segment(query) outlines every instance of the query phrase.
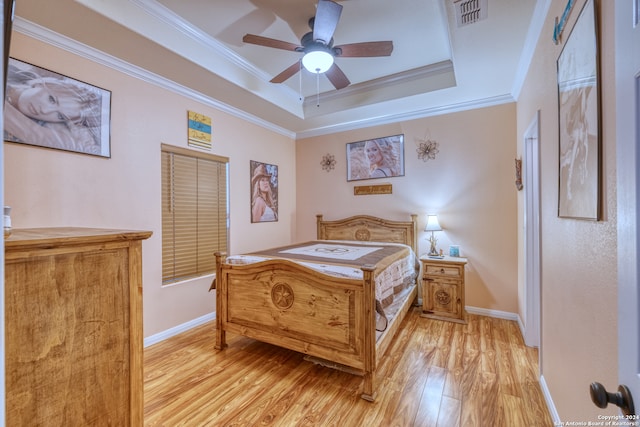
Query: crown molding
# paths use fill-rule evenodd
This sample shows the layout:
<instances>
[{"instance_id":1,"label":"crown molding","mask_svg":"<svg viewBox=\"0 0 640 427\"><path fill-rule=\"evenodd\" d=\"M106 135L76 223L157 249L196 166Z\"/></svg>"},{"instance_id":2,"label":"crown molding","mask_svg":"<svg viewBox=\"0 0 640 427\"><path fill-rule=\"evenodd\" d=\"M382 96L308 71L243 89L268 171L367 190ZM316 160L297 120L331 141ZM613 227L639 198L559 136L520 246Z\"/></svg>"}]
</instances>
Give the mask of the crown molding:
<instances>
[{"instance_id":1,"label":"crown molding","mask_svg":"<svg viewBox=\"0 0 640 427\"><path fill-rule=\"evenodd\" d=\"M205 32L196 27L160 3L155 0L129 0L151 16L182 33L196 42L215 52L228 61L259 79L269 81L271 77L222 44Z\"/></svg>"},{"instance_id":2,"label":"crown molding","mask_svg":"<svg viewBox=\"0 0 640 427\"><path fill-rule=\"evenodd\" d=\"M320 97L321 101L326 102L359 95L370 92L389 87L391 85L405 83L421 79L425 79L438 74L447 73L453 73L453 63L449 60L386 76L356 84L352 84L338 91L333 91L320 93ZM316 95L305 97L304 105L308 107L316 102Z\"/></svg>"},{"instance_id":3,"label":"crown molding","mask_svg":"<svg viewBox=\"0 0 640 427\"><path fill-rule=\"evenodd\" d=\"M546 17L550 8L552 0L537 0L532 19L529 26L522 53L518 65L518 69L515 76L514 83L511 91L515 99L518 99L526 78L527 73L534 55L536 46L543 30Z\"/></svg>"},{"instance_id":4,"label":"crown molding","mask_svg":"<svg viewBox=\"0 0 640 427\"><path fill-rule=\"evenodd\" d=\"M295 133L291 131L222 102L144 69L55 32L39 25L16 16L13 25L15 31L27 36L97 63L145 82L195 100L203 104L291 138L295 138Z\"/></svg>"},{"instance_id":5,"label":"crown molding","mask_svg":"<svg viewBox=\"0 0 640 427\"><path fill-rule=\"evenodd\" d=\"M31 22L16 16L13 26L15 31L135 78L197 101L201 103L292 139L299 139L387 124L499 105L516 101L516 96L511 94L411 111L373 117L306 129L297 133L222 102L144 69ZM200 34L188 25L176 24L173 14L167 15L163 12L159 12L162 18L179 27L184 33L196 38L227 57L237 65L259 76L257 70L209 37ZM448 60L441 63L413 70L388 77L394 81L401 78L418 79L433 73L445 72L452 66ZM519 83L514 84L514 93L518 93L525 76L535 44L534 40L540 35L533 24L529 32L527 45L531 53L527 54L523 53L523 58L529 57L529 61L521 58ZM356 85L352 88L342 89L351 92L345 95L338 93L326 95L332 97L348 96L370 90L378 86L387 84L386 77ZM158 3L153 0L131 0L149 10L151 3L153 11L157 9ZM545 4L536 8L537 16L547 14L549 0L538 1Z\"/></svg>"},{"instance_id":6,"label":"crown molding","mask_svg":"<svg viewBox=\"0 0 640 427\"><path fill-rule=\"evenodd\" d=\"M231 64L246 72L258 81L267 82L273 77L257 67L212 37L160 3L156 0L129 0L135 5L142 9L147 14L180 32L201 46L212 51ZM280 89L284 96L291 100L296 100L299 95L292 89L283 85Z\"/></svg>"},{"instance_id":7,"label":"crown molding","mask_svg":"<svg viewBox=\"0 0 640 427\"><path fill-rule=\"evenodd\" d=\"M451 104L419 110L370 118L311 129L296 134L296 139L300 139L319 136L334 133L399 122L413 120L428 117L459 112L505 104L515 102L514 97L510 94L503 95L454 104Z\"/></svg>"}]
</instances>

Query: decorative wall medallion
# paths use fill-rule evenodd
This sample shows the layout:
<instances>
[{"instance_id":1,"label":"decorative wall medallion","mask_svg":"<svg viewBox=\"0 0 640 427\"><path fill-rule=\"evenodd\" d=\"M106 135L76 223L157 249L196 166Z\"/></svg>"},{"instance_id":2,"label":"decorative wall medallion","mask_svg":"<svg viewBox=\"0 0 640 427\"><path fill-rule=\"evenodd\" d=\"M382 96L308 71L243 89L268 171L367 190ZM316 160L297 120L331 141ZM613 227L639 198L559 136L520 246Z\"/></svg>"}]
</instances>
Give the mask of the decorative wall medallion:
<instances>
[{"instance_id":1,"label":"decorative wall medallion","mask_svg":"<svg viewBox=\"0 0 640 427\"><path fill-rule=\"evenodd\" d=\"M277 307L281 309L285 310L289 308L293 305L294 299L294 294L292 288L288 284L284 283L278 283L273 286L271 292L271 296L273 304Z\"/></svg>"},{"instance_id":2,"label":"decorative wall medallion","mask_svg":"<svg viewBox=\"0 0 640 427\"><path fill-rule=\"evenodd\" d=\"M447 292L443 290L440 290L435 293L435 298L437 302L441 305L448 305L451 301L451 296Z\"/></svg>"},{"instance_id":3,"label":"decorative wall medallion","mask_svg":"<svg viewBox=\"0 0 640 427\"><path fill-rule=\"evenodd\" d=\"M439 143L430 139L418 140L418 146L416 150L419 159L423 160L425 162L431 159L435 159L437 154L439 153Z\"/></svg>"},{"instance_id":4,"label":"decorative wall medallion","mask_svg":"<svg viewBox=\"0 0 640 427\"><path fill-rule=\"evenodd\" d=\"M336 163L335 156L331 154L325 154L327 155L323 156L322 160L320 163L322 167L322 169L328 172L334 169Z\"/></svg>"},{"instance_id":5,"label":"decorative wall medallion","mask_svg":"<svg viewBox=\"0 0 640 427\"><path fill-rule=\"evenodd\" d=\"M361 229L356 230L355 235L355 239L359 241L369 241L371 237L370 232L368 229L363 228Z\"/></svg>"}]
</instances>

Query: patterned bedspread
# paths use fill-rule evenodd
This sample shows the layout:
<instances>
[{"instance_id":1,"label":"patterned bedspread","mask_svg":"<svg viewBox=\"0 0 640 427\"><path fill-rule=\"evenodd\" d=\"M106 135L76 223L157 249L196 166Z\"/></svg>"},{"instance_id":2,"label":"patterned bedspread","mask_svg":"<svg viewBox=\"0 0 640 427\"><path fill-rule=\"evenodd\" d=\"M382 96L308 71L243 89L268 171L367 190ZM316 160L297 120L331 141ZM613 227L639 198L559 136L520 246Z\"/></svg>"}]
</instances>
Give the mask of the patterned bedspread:
<instances>
[{"instance_id":1,"label":"patterned bedspread","mask_svg":"<svg viewBox=\"0 0 640 427\"><path fill-rule=\"evenodd\" d=\"M367 264L376 266L375 276L376 298L382 309L393 303L395 294L399 293L415 281L419 268L417 257L410 247L402 244L373 242L321 240L308 242L265 250L245 255L235 255L227 257L226 262L230 264L247 264L274 258L283 258L291 260L326 274L341 277L359 279L363 279L363 273L360 267Z\"/></svg>"}]
</instances>

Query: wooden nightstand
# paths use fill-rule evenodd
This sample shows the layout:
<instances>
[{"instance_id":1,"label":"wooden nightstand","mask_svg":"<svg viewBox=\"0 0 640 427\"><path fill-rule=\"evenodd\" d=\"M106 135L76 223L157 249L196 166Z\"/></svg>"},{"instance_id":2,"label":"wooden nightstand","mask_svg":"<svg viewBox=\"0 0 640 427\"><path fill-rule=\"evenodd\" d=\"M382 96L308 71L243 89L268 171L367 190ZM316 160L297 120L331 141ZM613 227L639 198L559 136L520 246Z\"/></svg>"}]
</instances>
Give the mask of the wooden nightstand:
<instances>
[{"instance_id":1,"label":"wooden nightstand","mask_svg":"<svg viewBox=\"0 0 640 427\"><path fill-rule=\"evenodd\" d=\"M422 265L422 316L432 318L462 323L466 323L465 296L465 266L467 262L467 258L446 256L442 259L432 258L424 255L419 258Z\"/></svg>"}]
</instances>

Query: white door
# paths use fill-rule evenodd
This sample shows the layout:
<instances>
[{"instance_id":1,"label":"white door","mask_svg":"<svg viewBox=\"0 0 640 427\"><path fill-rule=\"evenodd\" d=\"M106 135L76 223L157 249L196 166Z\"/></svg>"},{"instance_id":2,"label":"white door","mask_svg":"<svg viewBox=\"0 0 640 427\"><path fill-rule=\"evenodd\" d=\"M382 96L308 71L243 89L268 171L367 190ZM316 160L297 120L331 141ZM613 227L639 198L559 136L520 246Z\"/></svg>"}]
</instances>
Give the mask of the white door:
<instances>
[{"instance_id":1,"label":"white door","mask_svg":"<svg viewBox=\"0 0 640 427\"><path fill-rule=\"evenodd\" d=\"M640 241L638 220L640 205L638 180L640 176L640 50L640 0L615 1L616 104L617 161L618 235L618 286L619 298L618 331L619 347L618 351L619 375L619 384L627 386L635 400L635 413L640 413L640 339L639 335L640 309L639 276L640 254L637 249ZM619 391L615 389L607 391L615 394Z\"/></svg>"},{"instance_id":2,"label":"white door","mask_svg":"<svg viewBox=\"0 0 640 427\"><path fill-rule=\"evenodd\" d=\"M540 206L539 161L539 110L524 135L524 157L523 161L524 196L525 280L525 317L524 333L525 345L538 348L540 344L540 228Z\"/></svg>"}]
</instances>

